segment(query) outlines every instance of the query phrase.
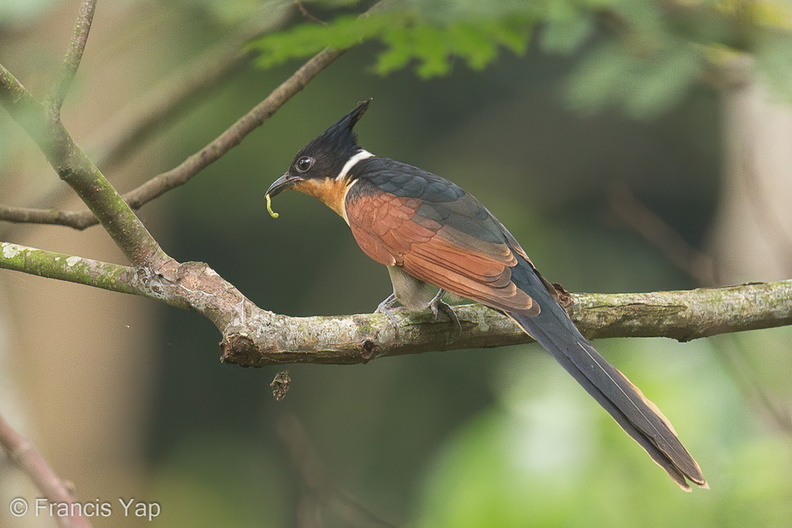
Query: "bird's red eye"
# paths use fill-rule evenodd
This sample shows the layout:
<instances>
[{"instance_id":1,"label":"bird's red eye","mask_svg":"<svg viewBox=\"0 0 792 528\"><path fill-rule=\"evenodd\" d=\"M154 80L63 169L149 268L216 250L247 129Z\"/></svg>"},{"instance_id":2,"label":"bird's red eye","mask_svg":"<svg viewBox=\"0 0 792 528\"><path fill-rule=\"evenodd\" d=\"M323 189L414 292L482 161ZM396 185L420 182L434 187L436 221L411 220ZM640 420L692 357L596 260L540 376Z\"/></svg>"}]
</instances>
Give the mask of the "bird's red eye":
<instances>
[{"instance_id":1,"label":"bird's red eye","mask_svg":"<svg viewBox=\"0 0 792 528\"><path fill-rule=\"evenodd\" d=\"M307 172L312 166L314 162L314 158L304 156L299 158L295 164L295 166L299 172Z\"/></svg>"}]
</instances>

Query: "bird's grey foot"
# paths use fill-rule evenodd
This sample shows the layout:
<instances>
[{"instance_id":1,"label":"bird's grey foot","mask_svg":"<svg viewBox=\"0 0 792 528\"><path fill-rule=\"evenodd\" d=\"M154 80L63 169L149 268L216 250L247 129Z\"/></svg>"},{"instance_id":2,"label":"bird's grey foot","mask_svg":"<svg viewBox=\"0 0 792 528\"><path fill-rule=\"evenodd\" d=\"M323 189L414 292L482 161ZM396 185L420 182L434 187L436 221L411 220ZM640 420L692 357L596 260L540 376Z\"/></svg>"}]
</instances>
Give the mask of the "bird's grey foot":
<instances>
[{"instance_id":1,"label":"bird's grey foot","mask_svg":"<svg viewBox=\"0 0 792 528\"><path fill-rule=\"evenodd\" d=\"M442 296L445 292L444 290L440 289L433 299L430 301L429 306L436 320L438 320L441 313L447 317L455 326L458 334L461 333L462 329L461 324L458 317L450 305L442 301Z\"/></svg>"},{"instance_id":2,"label":"bird's grey foot","mask_svg":"<svg viewBox=\"0 0 792 528\"><path fill-rule=\"evenodd\" d=\"M380 303L374 313L380 313L385 315L393 325L394 327L398 328L399 325L393 313L393 306L396 304L397 300L395 293L392 293L384 300Z\"/></svg>"}]
</instances>

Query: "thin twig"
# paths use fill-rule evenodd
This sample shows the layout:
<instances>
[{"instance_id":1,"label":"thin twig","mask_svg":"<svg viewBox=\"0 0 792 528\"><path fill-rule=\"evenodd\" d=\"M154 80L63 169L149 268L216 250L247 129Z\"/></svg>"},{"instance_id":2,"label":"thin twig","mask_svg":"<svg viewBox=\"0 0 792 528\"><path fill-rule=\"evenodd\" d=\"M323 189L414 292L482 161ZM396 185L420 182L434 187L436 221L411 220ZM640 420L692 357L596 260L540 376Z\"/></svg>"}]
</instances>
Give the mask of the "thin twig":
<instances>
[{"instance_id":1,"label":"thin twig","mask_svg":"<svg viewBox=\"0 0 792 528\"><path fill-rule=\"evenodd\" d=\"M97 164L104 168L116 166L123 162L145 141L153 137L155 131L162 128L185 110L227 81L232 74L239 72L250 60L253 54L243 52L238 45L233 46L223 46L223 50L211 52L203 55L158 86L146 98L141 100L108 123L96 134L96 138L103 138L101 146L96 149L99 153L96 158ZM98 143L89 141L89 145Z\"/></svg>"},{"instance_id":2,"label":"thin twig","mask_svg":"<svg viewBox=\"0 0 792 528\"><path fill-rule=\"evenodd\" d=\"M178 166L149 180L134 190L124 195L125 200L136 209L174 188L184 184L206 167L224 155L232 148L240 144L247 135L261 125L296 94L302 90L312 79L343 54L345 50L325 49L307 62L262 101L219 136L200 151L188 158Z\"/></svg>"},{"instance_id":3,"label":"thin twig","mask_svg":"<svg viewBox=\"0 0 792 528\"><path fill-rule=\"evenodd\" d=\"M751 146L755 136L749 132L742 147L744 151L741 159L743 178L738 175L735 179L742 188L742 195L747 197L749 211L757 226L757 232L765 238L772 247L774 259L784 273L792 272L792 233L782 217L774 206L778 206L779 200L769 196L770 191L767 187L767 182L760 177L759 160L756 154L756 149Z\"/></svg>"},{"instance_id":4,"label":"thin twig","mask_svg":"<svg viewBox=\"0 0 792 528\"><path fill-rule=\"evenodd\" d=\"M292 0L297 7L303 17L315 23L323 26L327 26L327 22L322 20L311 13L308 10L304 5L301 0Z\"/></svg>"},{"instance_id":5,"label":"thin twig","mask_svg":"<svg viewBox=\"0 0 792 528\"><path fill-rule=\"evenodd\" d=\"M77 229L81 229L89 225L83 225L84 221L83 216L84 211L74 211L54 209L41 209L22 207L0 205L0 219L8 222L17 223L46 224L53 224L73 227ZM97 224L94 217L90 225Z\"/></svg>"},{"instance_id":6,"label":"thin twig","mask_svg":"<svg viewBox=\"0 0 792 528\"><path fill-rule=\"evenodd\" d=\"M750 362L750 355L734 334L726 334L719 340L720 348L724 353L716 355L718 359L743 393L758 408L765 411L765 415L774 423L778 429L788 435L792 435L792 414L787 407L780 404L769 394L767 389L760 379L756 367Z\"/></svg>"},{"instance_id":7,"label":"thin twig","mask_svg":"<svg viewBox=\"0 0 792 528\"><path fill-rule=\"evenodd\" d=\"M382 519L338 487L329 476L327 468L320 459L298 417L292 413L283 411L277 423L277 432L306 488L310 499L301 501L301 506L309 505L308 510L321 520L321 512L317 512L315 507L329 506L345 521L346 525L364 528L394 528L394 525ZM318 524L315 520L312 524Z\"/></svg>"},{"instance_id":8,"label":"thin twig","mask_svg":"<svg viewBox=\"0 0 792 528\"><path fill-rule=\"evenodd\" d=\"M0 444L9 456L28 476L45 497L49 503L62 503L71 504L76 502L76 498L65 482L59 478L32 442L14 430L0 414ZM68 516L54 515L61 528L90 528L90 524L86 518L78 514L74 516ZM31 516L30 504L26 503L25 499L19 498L11 506L13 514L24 514L26 509ZM15 511L15 507L22 508Z\"/></svg>"},{"instance_id":9,"label":"thin twig","mask_svg":"<svg viewBox=\"0 0 792 528\"><path fill-rule=\"evenodd\" d=\"M640 235L653 246L660 250L670 262L693 278L700 286L710 286L717 283L714 275L715 269L712 258L691 245L674 229L662 218L637 199L628 188L624 187L612 193L609 201L611 210L618 216L621 221Z\"/></svg>"},{"instance_id":10,"label":"thin twig","mask_svg":"<svg viewBox=\"0 0 792 528\"><path fill-rule=\"evenodd\" d=\"M59 70L57 79L52 88L48 100L50 109L54 116L58 116L78 69L83 55L94 16L96 5L96 0L82 0L79 12L75 23L72 37L70 41L68 50Z\"/></svg>"}]
</instances>

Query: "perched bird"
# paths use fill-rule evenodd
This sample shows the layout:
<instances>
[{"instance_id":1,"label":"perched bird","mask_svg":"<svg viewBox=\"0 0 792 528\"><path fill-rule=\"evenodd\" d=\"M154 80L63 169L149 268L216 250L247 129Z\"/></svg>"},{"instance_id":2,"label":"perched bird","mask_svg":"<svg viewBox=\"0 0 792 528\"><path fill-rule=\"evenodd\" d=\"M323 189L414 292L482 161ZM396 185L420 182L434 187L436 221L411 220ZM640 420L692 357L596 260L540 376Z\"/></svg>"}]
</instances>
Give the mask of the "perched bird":
<instances>
[{"instance_id":1,"label":"perched bird","mask_svg":"<svg viewBox=\"0 0 792 528\"><path fill-rule=\"evenodd\" d=\"M453 317L453 310L440 300L444 290L500 311L512 319L550 353L683 490L690 491L690 482L704 488L707 484L697 463L682 445L669 421L623 374L605 360L582 335L559 303L556 289L542 277L512 234L474 197L452 182L419 168L373 154L358 146L354 127L369 106L370 100L363 102L299 151L286 174L276 180L267 191L267 200L288 188L318 198L346 221L361 249L371 258L388 268L394 291L377 309L387 313L396 300L410 311L431 308L436 316L441 311Z\"/></svg>"}]
</instances>

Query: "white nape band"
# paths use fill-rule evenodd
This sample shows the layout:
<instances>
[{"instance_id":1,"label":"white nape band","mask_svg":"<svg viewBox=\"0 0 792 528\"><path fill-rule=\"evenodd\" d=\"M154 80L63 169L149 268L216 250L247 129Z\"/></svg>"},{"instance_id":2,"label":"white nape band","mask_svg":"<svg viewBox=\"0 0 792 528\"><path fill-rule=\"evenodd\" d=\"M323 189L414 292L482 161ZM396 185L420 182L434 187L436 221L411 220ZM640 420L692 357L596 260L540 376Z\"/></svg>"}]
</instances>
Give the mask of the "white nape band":
<instances>
[{"instance_id":1,"label":"white nape band","mask_svg":"<svg viewBox=\"0 0 792 528\"><path fill-rule=\"evenodd\" d=\"M352 167L360 161L374 156L375 155L369 152L364 149L362 149L353 156L346 162L341 171L336 178L337 181L341 181L345 178Z\"/></svg>"},{"instance_id":2,"label":"white nape band","mask_svg":"<svg viewBox=\"0 0 792 528\"><path fill-rule=\"evenodd\" d=\"M345 222L349 225L349 222L346 210L346 199L348 194L351 189L359 180L355 178L350 184L346 186L343 197L341 201L341 215Z\"/></svg>"}]
</instances>

